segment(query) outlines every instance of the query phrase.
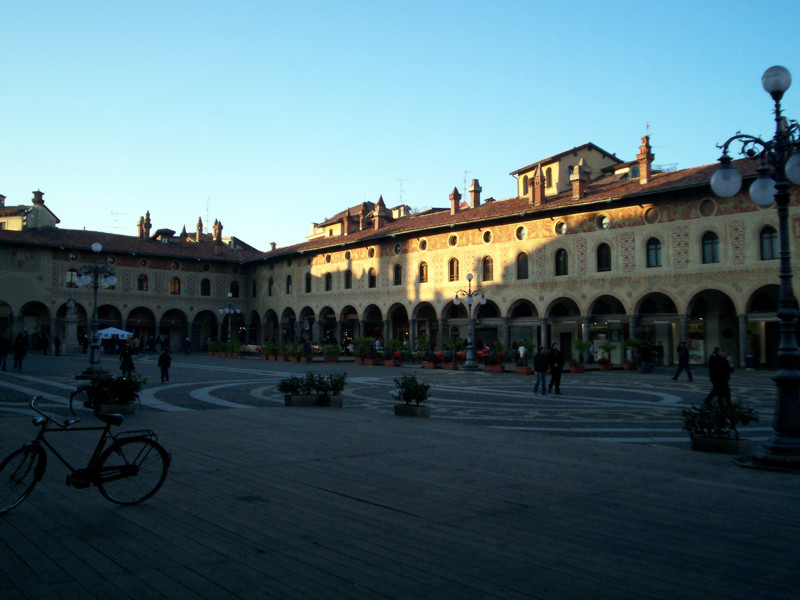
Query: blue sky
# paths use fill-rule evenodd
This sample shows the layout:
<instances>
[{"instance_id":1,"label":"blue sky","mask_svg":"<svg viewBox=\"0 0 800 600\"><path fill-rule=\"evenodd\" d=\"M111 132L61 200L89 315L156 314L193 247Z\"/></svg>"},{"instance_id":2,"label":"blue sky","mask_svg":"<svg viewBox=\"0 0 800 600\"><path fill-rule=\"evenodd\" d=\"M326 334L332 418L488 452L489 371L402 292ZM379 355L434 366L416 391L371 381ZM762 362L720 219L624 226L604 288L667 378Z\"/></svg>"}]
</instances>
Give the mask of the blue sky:
<instances>
[{"instance_id":1,"label":"blue sky","mask_svg":"<svg viewBox=\"0 0 800 600\"><path fill-rule=\"evenodd\" d=\"M485 197L508 198L517 192L511 171L589 140L625 160L633 160L648 124L657 164L677 164L679 169L716 161L718 145L738 130L757 135L772 135L771 101L759 83L767 67L782 63L797 79L783 101L787 116L800 120L800 2L774 1L761 8L751 2L505 2L153 2L7 1L0 4L0 190L9 205L29 203L34 189L44 190L46 203L61 219L61 227L135 234L138 217L149 210L155 227L194 231L198 217L222 220L225 235L235 235L260 249L302 242L312 225L352 205L382 196L389 207L404 202L416 209L448 205L449 192L478 177Z\"/></svg>"}]
</instances>

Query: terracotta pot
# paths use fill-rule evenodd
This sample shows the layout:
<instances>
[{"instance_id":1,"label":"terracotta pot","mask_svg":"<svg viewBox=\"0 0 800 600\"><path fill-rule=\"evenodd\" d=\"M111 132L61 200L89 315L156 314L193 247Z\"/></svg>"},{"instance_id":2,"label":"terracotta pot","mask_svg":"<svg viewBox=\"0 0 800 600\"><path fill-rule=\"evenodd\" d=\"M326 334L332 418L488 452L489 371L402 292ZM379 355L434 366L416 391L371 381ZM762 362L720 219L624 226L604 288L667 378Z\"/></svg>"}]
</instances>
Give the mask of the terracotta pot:
<instances>
[{"instance_id":1,"label":"terracotta pot","mask_svg":"<svg viewBox=\"0 0 800 600\"><path fill-rule=\"evenodd\" d=\"M501 373L505 372L505 370L504 365L500 364L501 365L489 365L488 368L489 372L496 373Z\"/></svg>"},{"instance_id":2,"label":"terracotta pot","mask_svg":"<svg viewBox=\"0 0 800 600\"><path fill-rule=\"evenodd\" d=\"M458 368L457 363L452 362L450 363L442 363L442 368L446 370L458 370Z\"/></svg>"},{"instance_id":3,"label":"terracotta pot","mask_svg":"<svg viewBox=\"0 0 800 600\"><path fill-rule=\"evenodd\" d=\"M526 375L531 375L532 373L532 367L526 366L516 366L515 369L517 374Z\"/></svg>"},{"instance_id":4,"label":"terracotta pot","mask_svg":"<svg viewBox=\"0 0 800 600\"><path fill-rule=\"evenodd\" d=\"M322 361L329 363L336 363L340 360L338 356L324 356Z\"/></svg>"},{"instance_id":5,"label":"terracotta pot","mask_svg":"<svg viewBox=\"0 0 800 600\"><path fill-rule=\"evenodd\" d=\"M575 365L571 365L570 364L569 369L571 373L583 373L585 370L585 365L581 364L577 364Z\"/></svg>"}]
</instances>

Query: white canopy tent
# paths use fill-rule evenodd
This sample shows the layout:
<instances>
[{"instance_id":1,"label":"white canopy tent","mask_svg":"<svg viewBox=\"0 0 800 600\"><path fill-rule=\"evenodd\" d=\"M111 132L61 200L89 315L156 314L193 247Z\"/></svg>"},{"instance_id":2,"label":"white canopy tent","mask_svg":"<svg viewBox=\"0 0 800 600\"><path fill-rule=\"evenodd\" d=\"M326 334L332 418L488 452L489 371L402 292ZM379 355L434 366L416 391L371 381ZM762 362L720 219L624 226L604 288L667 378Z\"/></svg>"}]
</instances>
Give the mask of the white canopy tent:
<instances>
[{"instance_id":1,"label":"white canopy tent","mask_svg":"<svg viewBox=\"0 0 800 600\"><path fill-rule=\"evenodd\" d=\"M98 330L98 334L101 339L111 339L115 336L121 339L130 339L133 334L129 332L113 327L109 327L104 329Z\"/></svg>"}]
</instances>

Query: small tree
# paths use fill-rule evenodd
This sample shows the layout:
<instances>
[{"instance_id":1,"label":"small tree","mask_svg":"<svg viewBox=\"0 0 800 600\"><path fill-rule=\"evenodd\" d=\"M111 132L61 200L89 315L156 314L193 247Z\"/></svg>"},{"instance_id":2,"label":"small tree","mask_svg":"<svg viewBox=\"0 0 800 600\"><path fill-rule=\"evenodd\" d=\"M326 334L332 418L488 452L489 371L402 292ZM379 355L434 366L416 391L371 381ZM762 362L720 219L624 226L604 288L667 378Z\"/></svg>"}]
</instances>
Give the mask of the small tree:
<instances>
[{"instance_id":1,"label":"small tree","mask_svg":"<svg viewBox=\"0 0 800 600\"><path fill-rule=\"evenodd\" d=\"M413 402L418 405L426 401L428 396L428 392L431 386L424 382L418 380L415 374L413 374L393 379L398 389L395 399L406 404L410 404Z\"/></svg>"},{"instance_id":2,"label":"small tree","mask_svg":"<svg viewBox=\"0 0 800 600\"><path fill-rule=\"evenodd\" d=\"M576 361L573 361L579 364L583 364L585 354L591 346L591 342L581 340L577 340L574 342L574 346L578 353L578 357Z\"/></svg>"}]
</instances>

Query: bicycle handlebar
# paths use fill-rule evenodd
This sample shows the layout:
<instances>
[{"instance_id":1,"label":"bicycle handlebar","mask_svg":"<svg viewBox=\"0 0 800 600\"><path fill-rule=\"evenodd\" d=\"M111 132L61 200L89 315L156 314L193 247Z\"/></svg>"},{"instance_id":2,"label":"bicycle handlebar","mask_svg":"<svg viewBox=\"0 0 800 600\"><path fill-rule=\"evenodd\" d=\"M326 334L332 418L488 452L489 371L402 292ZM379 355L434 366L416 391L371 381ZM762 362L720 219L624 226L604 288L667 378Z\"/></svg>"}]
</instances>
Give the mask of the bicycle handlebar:
<instances>
[{"instance_id":1,"label":"bicycle handlebar","mask_svg":"<svg viewBox=\"0 0 800 600\"><path fill-rule=\"evenodd\" d=\"M65 419L63 423L56 420L50 415L41 410L36 406L36 402L43 397L38 395L31 397L30 408L45 418L44 424L51 422L63 429L69 429L73 425L81 421L79 419Z\"/></svg>"}]
</instances>

